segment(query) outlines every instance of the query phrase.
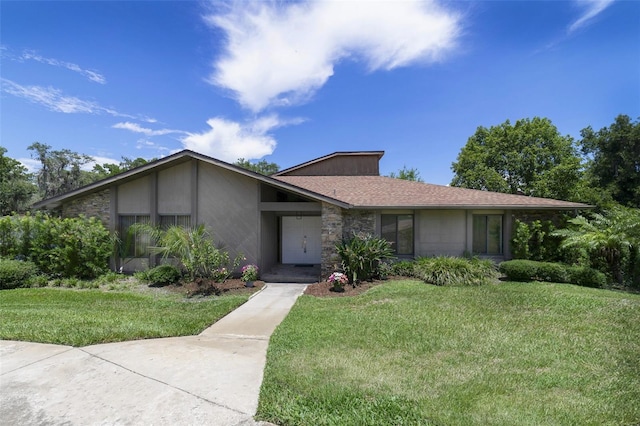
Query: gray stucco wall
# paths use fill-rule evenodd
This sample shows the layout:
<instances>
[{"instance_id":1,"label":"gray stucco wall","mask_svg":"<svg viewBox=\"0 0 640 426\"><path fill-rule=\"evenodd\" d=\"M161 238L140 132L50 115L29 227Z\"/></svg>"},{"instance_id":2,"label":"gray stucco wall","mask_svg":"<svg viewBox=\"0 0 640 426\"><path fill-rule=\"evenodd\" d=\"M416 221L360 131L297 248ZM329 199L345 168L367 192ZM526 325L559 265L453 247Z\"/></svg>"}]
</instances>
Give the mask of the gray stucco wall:
<instances>
[{"instance_id":1,"label":"gray stucco wall","mask_svg":"<svg viewBox=\"0 0 640 426\"><path fill-rule=\"evenodd\" d=\"M191 199L192 191L190 179L191 179L191 172L192 162L187 162L162 171L158 172L157 182L158 188L158 214L177 214L186 215L191 213Z\"/></svg>"},{"instance_id":2,"label":"gray stucco wall","mask_svg":"<svg viewBox=\"0 0 640 426\"><path fill-rule=\"evenodd\" d=\"M117 199L118 213L119 215L128 214L150 214L151 210L151 191L150 184L151 180L149 176L145 176L138 179L119 185L117 191Z\"/></svg>"},{"instance_id":3,"label":"gray stucco wall","mask_svg":"<svg viewBox=\"0 0 640 426\"><path fill-rule=\"evenodd\" d=\"M258 206L259 200L259 185L256 180L206 163L200 163L198 171L198 222L206 224L213 236L215 242L220 244L229 252L232 259L240 252L247 258L246 263L259 263L259 241L260 215Z\"/></svg>"}]
</instances>

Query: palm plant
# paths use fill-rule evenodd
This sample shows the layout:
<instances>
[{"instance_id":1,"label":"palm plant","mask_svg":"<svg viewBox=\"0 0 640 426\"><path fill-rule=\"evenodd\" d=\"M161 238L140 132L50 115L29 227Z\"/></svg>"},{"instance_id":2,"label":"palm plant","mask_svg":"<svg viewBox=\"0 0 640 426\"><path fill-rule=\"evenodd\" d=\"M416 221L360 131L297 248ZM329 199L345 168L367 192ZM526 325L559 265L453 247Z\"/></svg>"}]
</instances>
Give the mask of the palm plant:
<instances>
[{"instance_id":1,"label":"palm plant","mask_svg":"<svg viewBox=\"0 0 640 426\"><path fill-rule=\"evenodd\" d=\"M140 224L135 229L147 233L157 245L149 248L151 252L162 255L163 259L174 258L178 260L191 281L199 277L206 278L212 277L219 270L224 267L237 268L242 255L238 255L231 266L228 252L215 247L213 240L203 224L193 227L171 226L165 230L148 225Z\"/></svg>"},{"instance_id":2,"label":"palm plant","mask_svg":"<svg viewBox=\"0 0 640 426\"><path fill-rule=\"evenodd\" d=\"M624 279L625 266L629 267L638 261L638 251L640 243L640 211L620 207L610 210L606 216L601 214L594 213L591 219L581 216L571 219L569 228L555 231L553 234L564 238L561 244L561 249L580 252L588 257L593 267L604 266L612 278L619 283L623 283Z\"/></svg>"}]
</instances>

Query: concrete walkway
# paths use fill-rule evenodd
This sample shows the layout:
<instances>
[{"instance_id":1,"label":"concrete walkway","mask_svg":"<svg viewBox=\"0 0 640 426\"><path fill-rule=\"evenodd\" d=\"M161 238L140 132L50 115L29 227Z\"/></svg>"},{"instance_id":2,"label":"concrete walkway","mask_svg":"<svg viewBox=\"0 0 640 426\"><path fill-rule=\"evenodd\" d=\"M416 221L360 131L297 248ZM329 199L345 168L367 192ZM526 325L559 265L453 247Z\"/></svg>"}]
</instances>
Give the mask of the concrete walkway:
<instances>
[{"instance_id":1,"label":"concrete walkway","mask_svg":"<svg viewBox=\"0 0 640 426\"><path fill-rule=\"evenodd\" d=\"M253 421L257 406L269 337L307 286L302 284L270 284L240 307L197 336L142 340L75 348L64 346L0 340L0 425L201 425L246 426L260 424Z\"/></svg>"}]
</instances>

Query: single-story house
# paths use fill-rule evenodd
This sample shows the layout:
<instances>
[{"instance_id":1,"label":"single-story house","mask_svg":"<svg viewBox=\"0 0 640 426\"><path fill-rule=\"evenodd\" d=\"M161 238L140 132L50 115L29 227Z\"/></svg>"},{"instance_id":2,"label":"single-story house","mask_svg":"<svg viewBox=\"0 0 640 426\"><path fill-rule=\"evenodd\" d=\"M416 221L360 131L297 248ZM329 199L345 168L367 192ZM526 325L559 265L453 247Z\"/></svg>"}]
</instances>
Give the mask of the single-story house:
<instances>
[{"instance_id":1,"label":"single-story house","mask_svg":"<svg viewBox=\"0 0 640 426\"><path fill-rule=\"evenodd\" d=\"M128 227L137 222L166 226L205 224L218 244L222 245L232 256L241 253L264 272L281 264L320 265L322 276L326 277L341 264L334 246L355 232L366 232L389 240L399 257L475 254L500 258L510 258L510 242L514 215L533 212L577 210L590 207L580 203L444 186L379 176L379 163L384 151L338 152L265 176L190 150L186 150L58 196L38 202L33 207L57 211L64 217L83 215L99 217L110 230L126 236ZM113 263L113 267L129 272L152 266L155 260L147 251L143 240L135 240Z\"/></svg>"}]
</instances>

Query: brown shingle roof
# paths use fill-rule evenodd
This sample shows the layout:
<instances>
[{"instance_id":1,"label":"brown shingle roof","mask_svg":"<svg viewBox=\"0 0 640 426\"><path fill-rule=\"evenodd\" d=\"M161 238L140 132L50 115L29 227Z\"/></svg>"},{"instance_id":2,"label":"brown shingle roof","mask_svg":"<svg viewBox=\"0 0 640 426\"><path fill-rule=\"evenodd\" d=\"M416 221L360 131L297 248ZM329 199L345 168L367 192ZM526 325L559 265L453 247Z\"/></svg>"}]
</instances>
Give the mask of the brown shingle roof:
<instances>
[{"instance_id":1,"label":"brown shingle roof","mask_svg":"<svg viewBox=\"0 0 640 426\"><path fill-rule=\"evenodd\" d=\"M359 208L488 208L523 209L576 209L589 208L586 204L562 201L550 199L508 194L422 183L380 176L274 176L273 178L281 181L343 202Z\"/></svg>"}]
</instances>

